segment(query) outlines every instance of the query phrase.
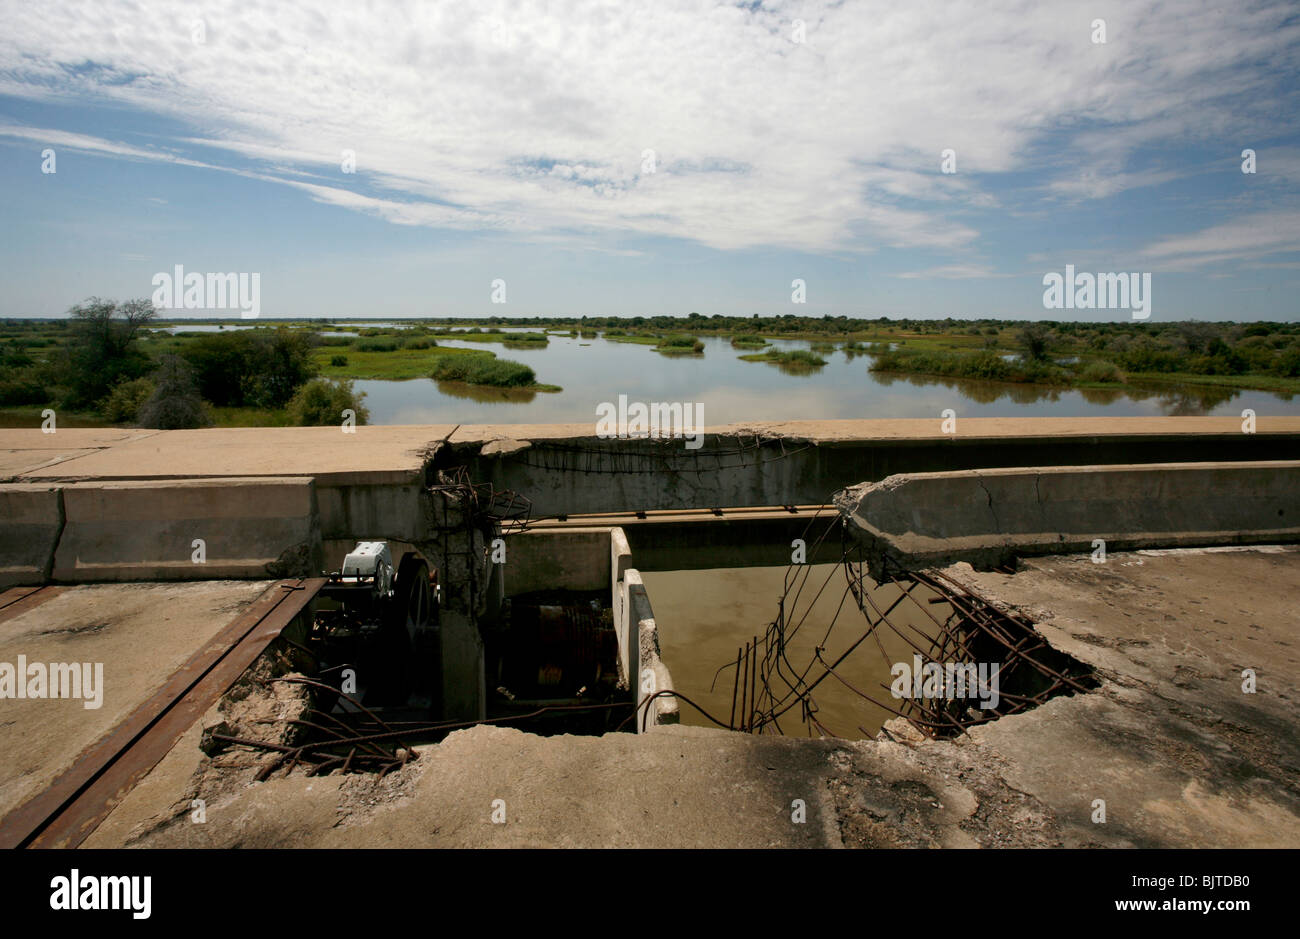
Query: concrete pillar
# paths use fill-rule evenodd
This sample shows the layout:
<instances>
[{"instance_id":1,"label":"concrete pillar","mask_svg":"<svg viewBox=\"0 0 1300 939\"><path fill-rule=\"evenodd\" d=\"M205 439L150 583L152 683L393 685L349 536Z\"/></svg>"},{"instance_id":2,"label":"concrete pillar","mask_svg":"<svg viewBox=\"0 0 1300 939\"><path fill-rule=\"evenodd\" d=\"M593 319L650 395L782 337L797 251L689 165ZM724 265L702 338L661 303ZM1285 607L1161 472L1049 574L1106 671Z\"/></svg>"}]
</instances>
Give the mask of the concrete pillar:
<instances>
[{"instance_id":1,"label":"concrete pillar","mask_svg":"<svg viewBox=\"0 0 1300 939\"><path fill-rule=\"evenodd\" d=\"M485 719L487 703L484 646L478 628L468 617L461 613L444 610L441 616L442 696L442 718L448 721L468 721Z\"/></svg>"}]
</instances>

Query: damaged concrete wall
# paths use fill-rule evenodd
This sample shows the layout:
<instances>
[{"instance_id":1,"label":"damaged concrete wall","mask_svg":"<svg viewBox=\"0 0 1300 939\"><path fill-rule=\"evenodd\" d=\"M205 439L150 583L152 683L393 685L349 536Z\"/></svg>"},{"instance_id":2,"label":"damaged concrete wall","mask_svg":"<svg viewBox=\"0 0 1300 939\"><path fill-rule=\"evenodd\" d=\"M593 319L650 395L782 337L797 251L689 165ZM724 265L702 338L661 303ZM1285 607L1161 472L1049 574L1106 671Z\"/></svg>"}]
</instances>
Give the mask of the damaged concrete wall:
<instances>
[{"instance_id":1,"label":"damaged concrete wall","mask_svg":"<svg viewBox=\"0 0 1300 939\"><path fill-rule=\"evenodd\" d=\"M1106 549L1290 542L1300 540L1300 461L1252 462L1025 468L899 475L837 493L836 504L865 551L872 576L879 580L888 561L913 570L963 560L982 570L1007 564L1018 556L1092 551L1102 541Z\"/></svg>"}]
</instances>

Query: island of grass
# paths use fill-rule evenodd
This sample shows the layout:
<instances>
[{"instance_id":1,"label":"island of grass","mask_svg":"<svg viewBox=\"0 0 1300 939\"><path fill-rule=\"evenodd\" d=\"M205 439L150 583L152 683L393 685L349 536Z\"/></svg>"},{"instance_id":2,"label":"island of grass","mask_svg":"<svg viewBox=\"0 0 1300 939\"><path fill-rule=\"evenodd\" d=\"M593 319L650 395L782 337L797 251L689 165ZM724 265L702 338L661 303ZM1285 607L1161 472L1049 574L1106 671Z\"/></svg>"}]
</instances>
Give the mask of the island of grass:
<instances>
[{"instance_id":1,"label":"island of grass","mask_svg":"<svg viewBox=\"0 0 1300 939\"><path fill-rule=\"evenodd\" d=\"M654 345L660 344L661 338L657 335L639 333L615 328L617 329L608 329L603 333L602 338L614 342Z\"/></svg>"},{"instance_id":2,"label":"island of grass","mask_svg":"<svg viewBox=\"0 0 1300 939\"><path fill-rule=\"evenodd\" d=\"M505 345L520 348L545 348L549 342L548 332L514 332L492 331L476 328L466 329L434 329L433 335L443 338L474 342L493 343L499 342Z\"/></svg>"},{"instance_id":3,"label":"island of grass","mask_svg":"<svg viewBox=\"0 0 1300 939\"><path fill-rule=\"evenodd\" d=\"M704 354L704 343L693 335L678 334L666 337L660 340L654 348L655 351L665 355L682 356L699 356Z\"/></svg>"},{"instance_id":4,"label":"island of grass","mask_svg":"<svg viewBox=\"0 0 1300 939\"><path fill-rule=\"evenodd\" d=\"M742 361L763 362L777 365L781 370L791 374L809 373L826 365L826 360L809 350L784 350L770 349L764 352L756 353L739 356Z\"/></svg>"},{"instance_id":5,"label":"island of grass","mask_svg":"<svg viewBox=\"0 0 1300 939\"><path fill-rule=\"evenodd\" d=\"M769 345L769 341L760 336L752 334L733 335L729 343L735 348L761 349Z\"/></svg>"},{"instance_id":6,"label":"island of grass","mask_svg":"<svg viewBox=\"0 0 1300 939\"><path fill-rule=\"evenodd\" d=\"M461 356L439 356L430 375L436 381L457 382L471 385L518 389L542 392L558 392L562 390L559 386L538 383L533 369L522 363L497 358L491 353L482 352Z\"/></svg>"}]
</instances>

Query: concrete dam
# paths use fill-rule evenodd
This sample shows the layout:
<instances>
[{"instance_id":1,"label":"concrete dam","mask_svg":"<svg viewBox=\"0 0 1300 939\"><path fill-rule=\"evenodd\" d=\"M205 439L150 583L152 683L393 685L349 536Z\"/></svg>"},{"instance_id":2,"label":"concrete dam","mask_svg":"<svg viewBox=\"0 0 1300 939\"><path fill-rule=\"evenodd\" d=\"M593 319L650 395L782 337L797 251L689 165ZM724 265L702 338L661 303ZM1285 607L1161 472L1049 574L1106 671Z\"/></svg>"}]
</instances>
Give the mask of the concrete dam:
<instances>
[{"instance_id":1,"label":"concrete dam","mask_svg":"<svg viewBox=\"0 0 1300 939\"><path fill-rule=\"evenodd\" d=\"M759 423L710 428L698 450L671 439L601 439L590 425L386 426L159 431L124 429L0 430L0 743L9 755L0 780L0 839L7 847L224 846L1211 846L1300 845L1300 756L1290 702L1300 687L1294 637L1300 585L1300 419L1263 417L1249 434L1235 418L963 419L952 434L937 419ZM700 632L730 628L705 596L722 571L784 569L769 615L745 628L722 660L700 663L674 632L686 616ZM699 596L655 593L669 572L695 572Z\"/></svg>"}]
</instances>

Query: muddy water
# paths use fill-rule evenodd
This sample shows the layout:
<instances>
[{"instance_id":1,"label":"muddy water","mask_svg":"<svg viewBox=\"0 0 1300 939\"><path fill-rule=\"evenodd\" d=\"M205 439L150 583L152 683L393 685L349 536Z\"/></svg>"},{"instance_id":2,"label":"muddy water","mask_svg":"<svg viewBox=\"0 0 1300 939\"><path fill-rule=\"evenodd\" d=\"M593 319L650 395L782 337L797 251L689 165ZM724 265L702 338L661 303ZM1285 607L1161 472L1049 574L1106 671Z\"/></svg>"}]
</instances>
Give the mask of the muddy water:
<instances>
[{"instance_id":1,"label":"muddy water","mask_svg":"<svg viewBox=\"0 0 1300 939\"><path fill-rule=\"evenodd\" d=\"M789 568L773 567L642 573L658 625L662 655L672 675L675 687L725 724L730 721L737 650L776 619ZM839 564L801 567L803 588L796 601L797 583L787 602L787 656L791 666L782 668L784 675L806 672L811 683L826 670L814 657L818 645L826 662L832 663L866 632L867 622L858 609ZM893 708L902 705L889 694L891 663L911 661L915 649L899 634L883 626L874 637L862 642L834 671L849 684ZM817 707L816 720L832 735L849 738L872 737L893 714L859 695L834 677L825 677L812 693ZM935 627L920 605L906 600L890 615L890 621L922 649L928 645L920 634L930 635ZM798 703L779 718L780 730L788 735L818 735L818 729L802 720ZM883 611L899 594L898 586L872 586L870 596ZM716 726L684 702L680 705L683 724ZM775 676L770 684L777 698L789 693L788 685ZM949 611L944 603L928 607L942 621Z\"/></svg>"}]
</instances>

